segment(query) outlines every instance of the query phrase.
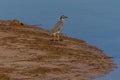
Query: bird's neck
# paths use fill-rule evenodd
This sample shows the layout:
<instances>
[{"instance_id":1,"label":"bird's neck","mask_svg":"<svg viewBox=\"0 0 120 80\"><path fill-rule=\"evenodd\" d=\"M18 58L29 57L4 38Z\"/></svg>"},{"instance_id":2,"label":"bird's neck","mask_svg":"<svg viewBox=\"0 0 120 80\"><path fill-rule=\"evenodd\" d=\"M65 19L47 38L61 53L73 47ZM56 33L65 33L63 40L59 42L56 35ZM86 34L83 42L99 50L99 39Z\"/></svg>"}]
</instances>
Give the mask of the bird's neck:
<instances>
[{"instance_id":1,"label":"bird's neck","mask_svg":"<svg viewBox=\"0 0 120 80\"><path fill-rule=\"evenodd\" d=\"M61 22L64 22L64 19L60 19Z\"/></svg>"}]
</instances>

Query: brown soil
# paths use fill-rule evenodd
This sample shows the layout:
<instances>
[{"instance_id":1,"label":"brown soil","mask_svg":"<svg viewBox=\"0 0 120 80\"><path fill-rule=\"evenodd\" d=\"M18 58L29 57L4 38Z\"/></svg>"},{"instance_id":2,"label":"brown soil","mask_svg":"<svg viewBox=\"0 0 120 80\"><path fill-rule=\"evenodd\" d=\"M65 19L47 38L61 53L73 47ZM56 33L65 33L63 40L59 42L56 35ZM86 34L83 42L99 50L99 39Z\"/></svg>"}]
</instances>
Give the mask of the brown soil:
<instances>
[{"instance_id":1,"label":"brown soil","mask_svg":"<svg viewBox=\"0 0 120 80\"><path fill-rule=\"evenodd\" d=\"M0 26L0 80L90 80L94 78L100 77L108 73L113 70L116 66L113 62L111 58L107 56L100 50L93 46L87 44L85 41L72 38L65 36L63 36L64 41L51 41L52 38L48 35L48 31L34 26L33 27L27 26Z\"/></svg>"}]
</instances>

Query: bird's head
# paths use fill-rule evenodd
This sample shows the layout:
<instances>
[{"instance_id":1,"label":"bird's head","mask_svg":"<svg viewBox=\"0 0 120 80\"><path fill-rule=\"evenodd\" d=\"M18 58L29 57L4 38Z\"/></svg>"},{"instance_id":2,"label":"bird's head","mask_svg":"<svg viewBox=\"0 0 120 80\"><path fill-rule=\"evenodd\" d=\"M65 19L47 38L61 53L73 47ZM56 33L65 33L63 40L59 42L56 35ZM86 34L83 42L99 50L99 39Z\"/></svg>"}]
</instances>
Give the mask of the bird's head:
<instances>
[{"instance_id":1,"label":"bird's head","mask_svg":"<svg viewBox=\"0 0 120 80\"><path fill-rule=\"evenodd\" d=\"M62 19L69 18L67 16L63 15L59 18Z\"/></svg>"}]
</instances>

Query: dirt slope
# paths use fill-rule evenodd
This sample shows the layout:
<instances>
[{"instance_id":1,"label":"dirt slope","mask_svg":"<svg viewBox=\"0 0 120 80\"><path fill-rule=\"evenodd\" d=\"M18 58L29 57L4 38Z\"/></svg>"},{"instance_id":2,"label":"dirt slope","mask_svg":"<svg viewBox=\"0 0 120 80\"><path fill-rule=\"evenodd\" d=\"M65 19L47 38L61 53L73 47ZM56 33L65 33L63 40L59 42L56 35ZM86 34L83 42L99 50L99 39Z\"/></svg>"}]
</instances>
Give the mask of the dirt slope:
<instances>
[{"instance_id":1,"label":"dirt slope","mask_svg":"<svg viewBox=\"0 0 120 80\"><path fill-rule=\"evenodd\" d=\"M81 40L75 39L69 37L63 36L64 40L62 41L51 41L51 38L45 30L39 28L27 26L13 26L15 27L9 26L0 26L0 80L90 80L94 78L102 76L108 73L115 68L115 65L110 57L106 56L102 51L93 46L88 45L88 44Z\"/></svg>"}]
</instances>

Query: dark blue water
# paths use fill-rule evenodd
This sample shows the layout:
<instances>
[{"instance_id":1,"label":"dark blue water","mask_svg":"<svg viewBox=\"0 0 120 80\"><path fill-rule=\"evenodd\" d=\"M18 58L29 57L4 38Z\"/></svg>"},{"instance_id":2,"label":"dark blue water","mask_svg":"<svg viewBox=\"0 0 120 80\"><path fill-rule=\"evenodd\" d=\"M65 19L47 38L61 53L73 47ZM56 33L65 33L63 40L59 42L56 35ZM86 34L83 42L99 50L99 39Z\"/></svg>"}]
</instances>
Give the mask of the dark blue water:
<instances>
[{"instance_id":1,"label":"dark blue water","mask_svg":"<svg viewBox=\"0 0 120 80\"><path fill-rule=\"evenodd\" d=\"M109 74L101 78L95 79L98 80L119 80L120 76L119 77L120 71L120 48L119 50L120 42L120 36L119 38L120 32L120 9L119 11L120 5L120 0L0 0L0 19L9 20L13 19L17 19L23 22L23 23L40 25L41 23L42 25L42 27L46 29L51 29L54 24L59 20L59 16L65 14L63 15L67 15L69 17L65 22L63 33L69 36L85 40L87 42L92 45L96 46L101 49L108 55L112 57L114 57L114 62L117 64L118 68Z\"/></svg>"}]
</instances>

